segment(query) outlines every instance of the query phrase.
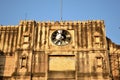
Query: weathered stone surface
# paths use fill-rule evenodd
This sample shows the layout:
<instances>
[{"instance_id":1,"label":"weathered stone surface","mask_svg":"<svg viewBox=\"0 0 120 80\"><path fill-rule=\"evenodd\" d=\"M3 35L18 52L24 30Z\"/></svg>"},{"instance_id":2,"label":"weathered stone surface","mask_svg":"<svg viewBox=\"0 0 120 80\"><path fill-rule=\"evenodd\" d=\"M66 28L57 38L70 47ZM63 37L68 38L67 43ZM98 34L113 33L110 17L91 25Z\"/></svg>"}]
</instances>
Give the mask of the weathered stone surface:
<instances>
[{"instance_id":1,"label":"weathered stone surface","mask_svg":"<svg viewBox=\"0 0 120 80\"><path fill-rule=\"evenodd\" d=\"M16 26L0 26L0 78L4 80L8 80L6 79L13 80L109 80L113 79L115 80L119 80L120 70L120 45L118 45L114 44L111 40L106 37L104 21L102 20L90 20L88 21L63 21L49 22L51 21L46 22L26 21L20 21L20 24Z\"/></svg>"}]
</instances>

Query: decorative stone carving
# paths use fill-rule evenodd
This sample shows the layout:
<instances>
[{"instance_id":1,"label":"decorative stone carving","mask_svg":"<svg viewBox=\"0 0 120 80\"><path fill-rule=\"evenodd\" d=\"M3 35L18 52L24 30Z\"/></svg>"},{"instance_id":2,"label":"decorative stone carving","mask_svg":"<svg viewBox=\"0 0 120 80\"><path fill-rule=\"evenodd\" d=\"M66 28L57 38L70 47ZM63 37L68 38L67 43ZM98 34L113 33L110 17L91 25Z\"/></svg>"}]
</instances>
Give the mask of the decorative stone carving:
<instances>
[{"instance_id":1,"label":"decorative stone carving","mask_svg":"<svg viewBox=\"0 0 120 80\"><path fill-rule=\"evenodd\" d=\"M53 22L49 21L47 22L25 21L21 21L19 25L15 26L0 26L0 65L2 64L4 65L1 71L4 71L4 73L0 73L0 77L8 78L10 80L20 80L18 79L25 80L39 79L46 80L67 80L65 79L72 80L90 80L88 79L95 80L110 80L112 79L119 80L120 66L120 45L118 45L114 44L111 40L106 37L104 21L102 20L91 20L87 21L61 21ZM9 53L12 55L7 55ZM52 39L51 41L51 37L53 37ZM111 77L109 76L111 73ZM13 65L15 66L10 66Z\"/></svg>"}]
</instances>

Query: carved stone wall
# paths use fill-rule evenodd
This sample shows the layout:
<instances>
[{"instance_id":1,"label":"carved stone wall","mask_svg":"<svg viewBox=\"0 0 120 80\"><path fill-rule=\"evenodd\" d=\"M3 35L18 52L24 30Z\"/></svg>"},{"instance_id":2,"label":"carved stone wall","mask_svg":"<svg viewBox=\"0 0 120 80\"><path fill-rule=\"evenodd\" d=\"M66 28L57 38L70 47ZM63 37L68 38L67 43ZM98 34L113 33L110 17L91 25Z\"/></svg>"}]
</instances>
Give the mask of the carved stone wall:
<instances>
[{"instance_id":1,"label":"carved stone wall","mask_svg":"<svg viewBox=\"0 0 120 80\"><path fill-rule=\"evenodd\" d=\"M113 80L119 80L120 78L120 45L116 45L114 42L113 44L111 40L107 38L108 46L109 58L111 70L111 77L115 79Z\"/></svg>"},{"instance_id":2,"label":"carved stone wall","mask_svg":"<svg viewBox=\"0 0 120 80\"><path fill-rule=\"evenodd\" d=\"M118 54L120 53L120 49L119 45L117 45L111 42L106 36L104 21L102 20L93 20L89 21L63 21L49 22L51 21L46 22L26 21L20 21L20 24L16 26L0 26L0 78L4 80L10 79L13 80L90 80L110 80L114 78L115 80L119 80L119 62L120 60ZM57 39L55 36L55 38L57 42L52 42L52 37L57 35ZM59 34L52 34L57 32L57 29ZM62 30L67 31L62 34ZM68 45L59 45L63 43ZM66 35L68 34L66 32L67 32L71 35ZM64 39L66 39L62 42L60 42ZM69 37L69 43L68 41L67 37L68 39ZM117 56L115 55L117 52Z\"/></svg>"}]
</instances>

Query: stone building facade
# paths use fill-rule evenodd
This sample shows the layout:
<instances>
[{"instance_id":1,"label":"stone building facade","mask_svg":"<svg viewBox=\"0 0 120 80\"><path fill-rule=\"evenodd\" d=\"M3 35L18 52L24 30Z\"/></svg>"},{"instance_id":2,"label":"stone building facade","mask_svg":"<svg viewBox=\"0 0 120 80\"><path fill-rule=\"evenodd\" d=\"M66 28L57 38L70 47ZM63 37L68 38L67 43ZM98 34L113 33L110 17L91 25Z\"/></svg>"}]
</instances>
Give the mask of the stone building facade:
<instances>
[{"instance_id":1,"label":"stone building facade","mask_svg":"<svg viewBox=\"0 0 120 80\"><path fill-rule=\"evenodd\" d=\"M26 21L20 21L20 24L15 26L0 26L0 80L119 80L120 70L120 63L119 65L120 59L120 45L115 44L108 38L106 36L104 21L102 20L77 21L62 21L50 22L52 21L44 22L28 21L30 20Z\"/></svg>"}]
</instances>

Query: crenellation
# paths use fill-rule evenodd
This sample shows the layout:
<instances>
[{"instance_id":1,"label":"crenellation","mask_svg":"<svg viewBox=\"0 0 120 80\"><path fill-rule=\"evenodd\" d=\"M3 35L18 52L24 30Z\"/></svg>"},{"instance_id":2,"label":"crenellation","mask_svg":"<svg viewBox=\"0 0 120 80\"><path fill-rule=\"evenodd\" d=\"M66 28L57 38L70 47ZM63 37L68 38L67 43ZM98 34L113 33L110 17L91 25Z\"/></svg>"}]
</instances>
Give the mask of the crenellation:
<instances>
[{"instance_id":1,"label":"crenellation","mask_svg":"<svg viewBox=\"0 0 120 80\"><path fill-rule=\"evenodd\" d=\"M51 23L53 26L55 22L53 21L51 21Z\"/></svg>"},{"instance_id":2,"label":"crenellation","mask_svg":"<svg viewBox=\"0 0 120 80\"><path fill-rule=\"evenodd\" d=\"M63 23L65 22L61 21L59 22L61 26L65 24Z\"/></svg>"}]
</instances>

